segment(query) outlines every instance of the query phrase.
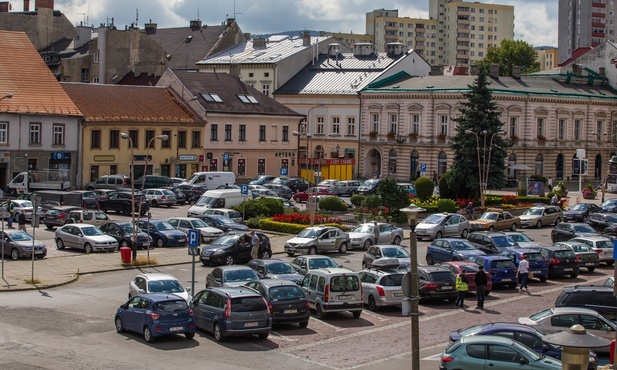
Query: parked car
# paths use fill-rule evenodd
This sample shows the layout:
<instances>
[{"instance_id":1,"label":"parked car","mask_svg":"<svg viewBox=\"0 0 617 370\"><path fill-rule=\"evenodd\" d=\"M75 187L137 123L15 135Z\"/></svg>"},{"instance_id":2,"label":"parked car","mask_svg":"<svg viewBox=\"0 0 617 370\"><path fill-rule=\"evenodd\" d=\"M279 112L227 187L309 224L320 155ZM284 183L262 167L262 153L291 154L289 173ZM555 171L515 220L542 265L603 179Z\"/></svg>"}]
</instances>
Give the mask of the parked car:
<instances>
[{"instance_id":1,"label":"parked car","mask_svg":"<svg viewBox=\"0 0 617 370\"><path fill-rule=\"evenodd\" d=\"M569 240L575 242L580 242L585 244L591 247L597 254L601 263L605 263L607 266L611 266L614 264L613 255L614 242L609 237L601 236L578 236L575 238Z\"/></svg>"},{"instance_id":2,"label":"parked car","mask_svg":"<svg viewBox=\"0 0 617 370\"><path fill-rule=\"evenodd\" d=\"M470 233L467 239L475 245L482 251L488 254L498 254L510 248L518 248L520 247L513 239L502 232L474 232Z\"/></svg>"},{"instance_id":3,"label":"parked car","mask_svg":"<svg viewBox=\"0 0 617 370\"><path fill-rule=\"evenodd\" d=\"M82 190L75 190L68 192L72 194L77 194L80 199L80 203L81 207L87 210L100 210L100 205L99 198L98 194L94 191ZM77 205L76 203L72 205Z\"/></svg>"},{"instance_id":4,"label":"parked car","mask_svg":"<svg viewBox=\"0 0 617 370\"><path fill-rule=\"evenodd\" d=\"M513 232L511 231L507 231L503 233L513 240L517 243L519 247L524 248L536 248L540 247L540 245L527 235L522 232L517 231Z\"/></svg>"},{"instance_id":5,"label":"parked car","mask_svg":"<svg viewBox=\"0 0 617 370\"><path fill-rule=\"evenodd\" d=\"M246 282L260 280L256 272L248 266L238 265L226 265L214 268L206 277L206 282L205 284L206 288L217 287L237 287L245 285Z\"/></svg>"},{"instance_id":6,"label":"parked car","mask_svg":"<svg viewBox=\"0 0 617 370\"><path fill-rule=\"evenodd\" d=\"M469 260L479 265L483 266L485 271L490 273L492 278L493 286L505 286L509 288L515 288L517 285L517 268L513 261L508 257L500 255L489 255L487 256L471 256Z\"/></svg>"},{"instance_id":7,"label":"parked car","mask_svg":"<svg viewBox=\"0 0 617 370\"><path fill-rule=\"evenodd\" d=\"M267 339L272 328L272 317L264 298L254 290L246 287L226 287L224 288L213 288L202 290L196 294L190 305L193 311L197 327L212 333L216 341L221 342L229 337L257 335L261 339Z\"/></svg>"},{"instance_id":8,"label":"parked car","mask_svg":"<svg viewBox=\"0 0 617 370\"><path fill-rule=\"evenodd\" d=\"M617 317L617 301L613 295L613 290L612 286L584 286L577 285L564 287L555 302L555 307L562 307L566 306L575 307L583 307L593 309L607 318L614 321Z\"/></svg>"},{"instance_id":9,"label":"parked car","mask_svg":"<svg viewBox=\"0 0 617 370\"><path fill-rule=\"evenodd\" d=\"M405 272L398 269L398 261L394 269L385 269L381 268L377 269L373 268L364 269L358 273L363 290L363 302L372 311L377 311L380 307L396 306L400 306L405 295L402 290L401 285Z\"/></svg>"},{"instance_id":10,"label":"parked car","mask_svg":"<svg viewBox=\"0 0 617 370\"><path fill-rule=\"evenodd\" d=\"M295 237L287 241L284 246L284 250L290 257L297 253L310 254L314 254L329 251L337 251L341 253L345 253L349 247L350 241L349 235L337 227L329 226L315 226L308 227L303 230Z\"/></svg>"},{"instance_id":11,"label":"parked car","mask_svg":"<svg viewBox=\"0 0 617 370\"><path fill-rule=\"evenodd\" d=\"M608 199L603 202L600 206L600 207L603 211L608 212L616 213L617 211L617 198L612 198L614 199Z\"/></svg>"},{"instance_id":12,"label":"parked car","mask_svg":"<svg viewBox=\"0 0 617 370\"><path fill-rule=\"evenodd\" d=\"M109 189L126 188L131 188L131 181L130 176L124 175L106 175L99 178L93 182L87 183L84 187L85 190Z\"/></svg>"},{"instance_id":13,"label":"parked car","mask_svg":"<svg viewBox=\"0 0 617 370\"><path fill-rule=\"evenodd\" d=\"M444 238L440 239L436 239L427 247L426 254L426 260L428 265L435 265L433 264L449 261L463 261L468 260L470 256L477 255L486 255L486 253L478 249L475 245L464 239L451 238L447 239Z\"/></svg>"},{"instance_id":14,"label":"parked car","mask_svg":"<svg viewBox=\"0 0 617 370\"><path fill-rule=\"evenodd\" d=\"M133 233L134 231L133 224L129 221L124 222L120 221L112 221L101 226L100 229L106 234L112 237L118 241L120 247L132 247L133 243ZM148 248L152 246L152 238L140 229L138 229L136 236L137 248Z\"/></svg>"},{"instance_id":15,"label":"parked car","mask_svg":"<svg viewBox=\"0 0 617 370\"><path fill-rule=\"evenodd\" d=\"M420 222L416 227L415 232L419 241L425 238L432 239L437 239L445 237L458 237L467 238L470 230L470 222L463 216L456 213L449 213L445 212L431 215Z\"/></svg>"},{"instance_id":16,"label":"parked car","mask_svg":"<svg viewBox=\"0 0 617 370\"><path fill-rule=\"evenodd\" d=\"M266 188L267 189L255 189L251 191L252 193L253 199L256 199L260 197L278 197L277 193L271 190Z\"/></svg>"},{"instance_id":17,"label":"parked car","mask_svg":"<svg viewBox=\"0 0 617 370\"><path fill-rule=\"evenodd\" d=\"M251 260L251 254L250 236L245 233L231 233L222 235L215 239L209 244L202 247L200 256L200 260L203 265L232 265L236 263L245 263ZM258 254L259 258L266 259L270 258L272 254L270 239L266 234L259 232L255 232L259 239L259 249Z\"/></svg>"},{"instance_id":18,"label":"parked car","mask_svg":"<svg viewBox=\"0 0 617 370\"><path fill-rule=\"evenodd\" d=\"M396 245L374 245L369 248L364 254L362 262L362 269L373 267L373 263L377 260L381 258L398 259L400 268L404 268L410 266L410 256L408 251L403 247Z\"/></svg>"},{"instance_id":19,"label":"parked car","mask_svg":"<svg viewBox=\"0 0 617 370\"><path fill-rule=\"evenodd\" d=\"M181 184L174 188L183 192L185 195L189 204L193 204L208 190L206 187L197 185Z\"/></svg>"},{"instance_id":20,"label":"parked car","mask_svg":"<svg viewBox=\"0 0 617 370\"><path fill-rule=\"evenodd\" d=\"M33 237L27 233L21 230L13 230L5 229L4 232L0 232L0 237L4 239L3 249L0 249L0 253L4 253L5 256L8 256L15 261L21 258L32 258L33 248L34 246L34 258L44 258L47 254L47 249L44 243L38 240L33 240Z\"/></svg>"},{"instance_id":21,"label":"parked car","mask_svg":"<svg viewBox=\"0 0 617 370\"><path fill-rule=\"evenodd\" d=\"M315 309L317 319L323 319L328 313L339 312L344 312L348 311L352 313L354 318L359 318L362 312L363 305L362 288L358 274L347 269L341 268L329 268L327 269L317 269L308 271L300 284L301 287L309 301L311 308Z\"/></svg>"},{"instance_id":22,"label":"parked car","mask_svg":"<svg viewBox=\"0 0 617 370\"><path fill-rule=\"evenodd\" d=\"M352 196L358 192L358 188L362 185L360 181L354 180L345 180L343 181L337 181L334 186L336 194L339 196Z\"/></svg>"},{"instance_id":23,"label":"parked car","mask_svg":"<svg viewBox=\"0 0 617 370\"><path fill-rule=\"evenodd\" d=\"M289 262L277 259L252 259L247 264L247 266L255 270L260 278L261 279L288 280L296 283L302 280L303 275L296 271L292 265Z\"/></svg>"},{"instance_id":24,"label":"parked car","mask_svg":"<svg viewBox=\"0 0 617 370\"><path fill-rule=\"evenodd\" d=\"M276 177L271 183L277 184L281 184L286 186L290 188L294 193L306 191L305 190L310 187L310 183L306 180L301 178Z\"/></svg>"},{"instance_id":25,"label":"parked car","mask_svg":"<svg viewBox=\"0 0 617 370\"><path fill-rule=\"evenodd\" d=\"M290 188L285 185L279 184L268 183L263 185L264 186L270 190L276 193L278 197L285 198L283 199L289 200L293 196L293 192Z\"/></svg>"},{"instance_id":26,"label":"parked car","mask_svg":"<svg viewBox=\"0 0 617 370\"><path fill-rule=\"evenodd\" d=\"M171 182L173 187L177 186L187 181L188 180L183 178L177 177L170 177Z\"/></svg>"},{"instance_id":27,"label":"parked car","mask_svg":"<svg viewBox=\"0 0 617 370\"><path fill-rule=\"evenodd\" d=\"M249 228L245 225L239 224L227 217L219 215L215 215L204 214L202 215L194 216L204 221L208 225L220 229L224 232L235 231L249 231Z\"/></svg>"},{"instance_id":28,"label":"parked car","mask_svg":"<svg viewBox=\"0 0 617 370\"><path fill-rule=\"evenodd\" d=\"M151 189L145 189L142 194L145 196L149 203L153 207L159 207L163 205L170 207L176 204L177 198L174 192L169 189L153 188Z\"/></svg>"},{"instance_id":29,"label":"parked car","mask_svg":"<svg viewBox=\"0 0 617 370\"><path fill-rule=\"evenodd\" d=\"M414 198L417 197L417 193L413 184L411 183L397 183L397 186L405 190L408 194L410 198Z\"/></svg>"},{"instance_id":30,"label":"parked car","mask_svg":"<svg viewBox=\"0 0 617 370\"><path fill-rule=\"evenodd\" d=\"M476 293L476 284L473 280L474 276L479 270L479 266L475 263L468 261L446 261L440 265L448 269L456 276L460 274L462 269L464 268L466 272L465 275L468 280L468 293ZM485 271L487 278L487 283L485 287L485 296L488 296L492 290L492 276L489 272Z\"/></svg>"},{"instance_id":31,"label":"parked car","mask_svg":"<svg viewBox=\"0 0 617 370\"><path fill-rule=\"evenodd\" d=\"M198 230L201 236L201 242L208 243L221 236L224 232L220 229L213 227L207 225L202 219L190 217L174 217L166 220L170 225L188 235L189 230Z\"/></svg>"},{"instance_id":32,"label":"parked car","mask_svg":"<svg viewBox=\"0 0 617 370\"><path fill-rule=\"evenodd\" d=\"M537 328L540 331L546 334L552 334L570 329L573 325L580 324L585 328L587 333L608 339L608 342L615 338L615 331L617 328L617 324L604 317L596 311L588 308L576 307L556 307L547 309L527 317L522 317L518 319L519 323ZM609 345L603 347L589 348L595 352L609 352Z\"/></svg>"},{"instance_id":33,"label":"parked car","mask_svg":"<svg viewBox=\"0 0 617 370\"><path fill-rule=\"evenodd\" d=\"M82 210L83 208L76 206L58 206L52 208L46 212L44 217L42 221L45 225L48 230L53 230L57 226L63 226L67 224L69 220L69 215L71 211L78 210Z\"/></svg>"},{"instance_id":34,"label":"parked car","mask_svg":"<svg viewBox=\"0 0 617 370\"><path fill-rule=\"evenodd\" d=\"M589 272L593 272L599 265L600 261L597 253L588 245L583 243L570 240L566 242L558 242L553 245L563 247L570 249L575 252L579 265L579 272L581 268L586 268Z\"/></svg>"},{"instance_id":35,"label":"parked car","mask_svg":"<svg viewBox=\"0 0 617 370\"><path fill-rule=\"evenodd\" d=\"M271 183L275 178L276 180L276 176L268 175L258 175L256 178L249 182L249 184L254 185L263 185L267 183Z\"/></svg>"},{"instance_id":36,"label":"parked car","mask_svg":"<svg viewBox=\"0 0 617 370\"><path fill-rule=\"evenodd\" d=\"M572 223L562 223L555 226L551 231L551 239L554 243L560 241L567 241L571 239L576 237L599 236L599 234L589 225L585 223L574 222Z\"/></svg>"},{"instance_id":37,"label":"parked car","mask_svg":"<svg viewBox=\"0 0 617 370\"><path fill-rule=\"evenodd\" d=\"M334 189L329 187L318 186L320 187L313 187L309 188L304 191L294 193L292 198L296 203L307 202L309 196L331 195L336 196L336 193Z\"/></svg>"},{"instance_id":38,"label":"parked car","mask_svg":"<svg viewBox=\"0 0 617 370\"><path fill-rule=\"evenodd\" d=\"M604 229L617 226L617 214L613 213L605 213L594 213L589 216L587 220L587 223L594 228L597 232L604 232Z\"/></svg>"},{"instance_id":39,"label":"parked car","mask_svg":"<svg viewBox=\"0 0 617 370\"><path fill-rule=\"evenodd\" d=\"M540 228L545 225L553 224L556 225L564 219L564 215L560 207L556 206L537 206L527 209L520 217L521 223L521 227L533 227Z\"/></svg>"},{"instance_id":40,"label":"parked car","mask_svg":"<svg viewBox=\"0 0 617 370\"><path fill-rule=\"evenodd\" d=\"M336 183L340 180L334 179L327 179L320 181L317 185L317 186L330 187L335 187Z\"/></svg>"},{"instance_id":41,"label":"parked car","mask_svg":"<svg viewBox=\"0 0 617 370\"><path fill-rule=\"evenodd\" d=\"M191 302L190 289L185 288L173 275L161 273L139 273L129 284L129 294L128 292L129 299L140 294L149 293L156 293L173 294L179 296L188 302Z\"/></svg>"},{"instance_id":42,"label":"parked car","mask_svg":"<svg viewBox=\"0 0 617 370\"><path fill-rule=\"evenodd\" d=\"M344 267L331 258L326 256L312 255L305 255L296 257L290 263L295 270L300 274L304 276L308 271L321 268L331 269L329 268L342 268Z\"/></svg>"},{"instance_id":43,"label":"parked car","mask_svg":"<svg viewBox=\"0 0 617 370\"><path fill-rule=\"evenodd\" d=\"M451 302L454 302L458 294L455 288L455 281L456 277L448 268L440 266L418 266L419 295L421 300L442 299L446 299Z\"/></svg>"},{"instance_id":44,"label":"parked car","mask_svg":"<svg viewBox=\"0 0 617 370\"><path fill-rule=\"evenodd\" d=\"M96 251L118 251L118 241L114 238L106 234L97 227L92 225L84 224L68 224L56 230L54 236L57 248L61 250L66 247L70 248L83 249L86 254L89 254Z\"/></svg>"},{"instance_id":45,"label":"parked car","mask_svg":"<svg viewBox=\"0 0 617 370\"><path fill-rule=\"evenodd\" d=\"M176 229L166 221L154 219L138 219L138 226L152 238L155 246L159 248L166 247L182 247L186 246L187 238L186 234Z\"/></svg>"},{"instance_id":46,"label":"parked car","mask_svg":"<svg viewBox=\"0 0 617 370\"><path fill-rule=\"evenodd\" d=\"M517 269L521 260L523 254L529 263L529 278L537 278L542 282L546 282L548 278L549 263L537 249L529 249L522 248L518 249L508 249L500 254L507 257L513 261Z\"/></svg>"},{"instance_id":47,"label":"parked car","mask_svg":"<svg viewBox=\"0 0 617 370\"><path fill-rule=\"evenodd\" d=\"M442 354L439 366L439 370L462 369L479 369L490 366L491 368L502 369L519 368L543 370L558 370L562 369L562 364L559 360L545 357L523 344L511 338L492 335L472 335L463 337L446 348Z\"/></svg>"},{"instance_id":48,"label":"parked car","mask_svg":"<svg viewBox=\"0 0 617 370\"><path fill-rule=\"evenodd\" d=\"M513 216L510 212L498 210L494 211L488 211L483 213L478 219L470 221L469 222L471 230L486 230L490 231L497 230L508 230L515 231L521 223L519 216Z\"/></svg>"},{"instance_id":49,"label":"parked car","mask_svg":"<svg viewBox=\"0 0 617 370\"><path fill-rule=\"evenodd\" d=\"M12 200L13 206L14 211L16 216L19 213L24 212L27 221L30 221L32 219L33 209L33 203L29 200ZM0 209L7 209L7 202L0 203ZM40 206L38 212L42 212L42 208Z\"/></svg>"},{"instance_id":50,"label":"parked car","mask_svg":"<svg viewBox=\"0 0 617 370\"><path fill-rule=\"evenodd\" d=\"M307 328L310 317L310 304L305 294L296 282L282 279L267 279L256 281L249 281L244 285L258 292L265 300L272 315L272 324L289 323L298 323L301 328Z\"/></svg>"},{"instance_id":51,"label":"parked car","mask_svg":"<svg viewBox=\"0 0 617 370\"><path fill-rule=\"evenodd\" d=\"M539 250L545 260L549 261L549 278L559 276L568 275L575 279L579 273L579 264L575 254L571 249L558 246L550 246L548 247L541 247Z\"/></svg>"},{"instance_id":52,"label":"parked car","mask_svg":"<svg viewBox=\"0 0 617 370\"><path fill-rule=\"evenodd\" d=\"M375 244L374 229L374 223L365 223L357 226L349 232L350 244L350 248L360 248L367 250L371 245ZM378 242L384 244L394 244L399 245L404 237L402 228L396 226L389 223L384 223L378 222L377 226L379 230Z\"/></svg>"},{"instance_id":53,"label":"parked car","mask_svg":"<svg viewBox=\"0 0 617 370\"><path fill-rule=\"evenodd\" d=\"M187 339L193 339L196 331L196 327L193 317L193 313L184 299L178 296L174 295L156 293L154 294L140 294L135 296L130 299L126 303L119 307L114 318L115 325L117 332L131 331L143 334L145 340L150 343L154 342L156 338L164 335L177 334L184 334Z\"/></svg>"},{"instance_id":54,"label":"parked car","mask_svg":"<svg viewBox=\"0 0 617 370\"><path fill-rule=\"evenodd\" d=\"M203 212L203 214L205 214L220 215L228 218L239 224L243 224L244 222L243 218L241 213L237 211L232 209L220 208L211 208L213 209L208 209Z\"/></svg>"},{"instance_id":55,"label":"parked car","mask_svg":"<svg viewBox=\"0 0 617 370\"><path fill-rule=\"evenodd\" d=\"M130 191L116 191L108 195L107 199L100 199L99 203L101 210L106 212L111 211L119 212L127 216L131 215L132 195ZM134 197L135 201L133 213L138 213L141 202L141 215L145 215L149 211L150 207L145 197L136 193Z\"/></svg>"},{"instance_id":56,"label":"parked car","mask_svg":"<svg viewBox=\"0 0 617 370\"><path fill-rule=\"evenodd\" d=\"M381 179L368 179L359 187L357 191L359 194L368 195L375 194L377 189L378 184L380 180Z\"/></svg>"},{"instance_id":57,"label":"parked car","mask_svg":"<svg viewBox=\"0 0 617 370\"><path fill-rule=\"evenodd\" d=\"M176 198L176 205L183 205L187 203L188 201L188 199L182 190L181 190L177 187L173 187L169 189L175 194Z\"/></svg>"},{"instance_id":58,"label":"parked car","mask_svg":"<svg viewBox=\"0 0 617 370\"><path fill-rule=\"evenodd\" d=\"M564 212L564 220L570 222L570 221L579 222L585 222L592 213L600 212L604 209L606 211L613 212L607 205L608 210L600 207L595 204L591 203L577 203L568 210Z\"/></svg>"},{"instance_id":59,"label":"parked car","mask_svg":"<svg viewBox=\"0 0 617 370\"><path fill-rule=\"evenodd\" d=\"M156 188L167 188L173 186L171 179L167 176L155 175L146 175L140 177L135 180L134 185L135 188L140 190Z\"/></svg>"},{"instance_id":60,"label":"parked car","mask_svg":"<svg viewBox=\"0 0 617 370\"><path fill-rule=\"evenodd\" d=\"M81 223L90 224L99 227L112 220L102 211L84 210L76 210L70 211L69 216L69 223Z\"/></svg>"}]
</instances>

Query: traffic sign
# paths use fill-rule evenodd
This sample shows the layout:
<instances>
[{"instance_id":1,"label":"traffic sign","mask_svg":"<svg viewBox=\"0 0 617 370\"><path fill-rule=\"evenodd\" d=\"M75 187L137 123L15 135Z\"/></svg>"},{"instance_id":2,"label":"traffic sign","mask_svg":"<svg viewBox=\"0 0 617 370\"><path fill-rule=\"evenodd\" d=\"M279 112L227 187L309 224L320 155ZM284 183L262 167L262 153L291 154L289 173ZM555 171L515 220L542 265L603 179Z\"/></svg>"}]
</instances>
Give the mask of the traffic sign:
<instances>
[{"instance_id":1,"label":"traffic sign","mask_svg":"<svg viewBox=\"0 0 617 370\"><path fill-rule=\"evenodd\" d=\"M188 248L188 255L193 256L199 256L200 254L200 248L196 247L197 248L190 247L192 248Z\"/></svg>"},{"instance_id":2,"label":"traffic sign","mask_svg":"<svg viewBox=\"0 0 617 370\"><path fill-rule=\"evenodd\" d=\"M189 249L193 248L197 248L199 244L199 231L194 229L189 229L188 232L188 245Z\"/></svg>"},{"instance_id":3,"label":"traffic sign","mask_svg":"<svg viewBox=\"0 0 617 370\"><path fill-rule=\"evenodd\" d=\"M230 156L229 157L229 153L224 153L223 155L223 159L224 161L228 161Z\"/></svg>"},{"instance_id":4,"label":"traffic sign","mask_svg":"<svg viewBox=\"0 0 617 370\"><path fill-rule=\"evenodd\" d=\"M248 189L249 191L248 185L244 184L243 183L240 187L241 193L241 195L246 196L248 196Z\"/></svg>"},{"instance_id":5,"label":"traffic sign","mask_svg":"<svg viewBox=\"0 0 617 370\"><path fill-rule=\"evenodd\" d=\"M421 163L420 166L420 172L426 172L427 168L427 164L425 163Z\"/></svg>"},{"instance_id":6,"label":"traffic sign","mask_svg":"<svg viewBox=\"0 0 617 370\"><path fill-rule=\"evenodd\" d=\"M280 176L288 176L288 167L281 167L280 170Z\"/></svg>"}]
</instances>

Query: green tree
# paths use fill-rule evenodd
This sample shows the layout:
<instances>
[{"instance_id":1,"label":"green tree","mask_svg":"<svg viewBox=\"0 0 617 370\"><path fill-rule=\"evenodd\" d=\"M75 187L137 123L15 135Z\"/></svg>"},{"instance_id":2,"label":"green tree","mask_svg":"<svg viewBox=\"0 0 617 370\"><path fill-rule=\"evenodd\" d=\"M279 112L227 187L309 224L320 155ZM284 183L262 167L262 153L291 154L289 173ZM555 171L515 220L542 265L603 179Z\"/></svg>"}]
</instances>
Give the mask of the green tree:
<instances>
[{"instance_id":1,"label":"green tree","mask_svg":"<svg viewBox=\"0 0 617 370\"><path fill-rule=\"evenodd\" d=\"M410 204L408 191L400 186L397 185L397 181L392 178L386 178L379 181L376 191L376 194L380 196L382 201L382 205L386 207L390 212L397 211L401 208L405 208Z\"/></svg>"},{"instance_id":2,"label":"green tree","mask_svg":"<svg viewBox=\"0 0 617 370\"><path fill-rule=\"evenodd\" d=\"M423 176L416 180L415 185L416 192L418 197L421 201L425 201L431 198L433 194L434 188L434 184L432 180L427 176Z\"/></svg>"},{"instance_id":3,"label":"green tree","mask_svg":"<svg viewBox=\"0 0 617 370\"><path fill-rule=\"evenodd\" d=\"M521 66L521 73L526 74L540 71L540 62L537 61L537 55L532 45L522 40L511 40L503 39L499 46L490 47L487 51L485 57L480 62L486 69L491 64L496 63L500 65L499 72L499 76L511 76L512 66Z\"/></svg>"},{"instance_id":4,"label":"green tree","mask_svg":"<svg viewBox=\"0 0 617 370\"><path fill-rule=\"evenodd\" d=\"M460 117L453 119L457 122L456 134L452 139L451 146L454 152L454 159L452 179L456 181L462 187L467 188L470 193L475 193L479 188L479 177L478 162L482 165L486 161L488 168L488 188L500 189L505 185L505 169L504 165L507 154L507 142L499 135L502 130L503 123L500 119L500 114L496 109L496 105L492 98L492 92L488 85L487 75L485 66L480 66L480 71L473 85L469 85L469 91L462 95L468 100L461 102Z\"/></svg>"}]
</instances>

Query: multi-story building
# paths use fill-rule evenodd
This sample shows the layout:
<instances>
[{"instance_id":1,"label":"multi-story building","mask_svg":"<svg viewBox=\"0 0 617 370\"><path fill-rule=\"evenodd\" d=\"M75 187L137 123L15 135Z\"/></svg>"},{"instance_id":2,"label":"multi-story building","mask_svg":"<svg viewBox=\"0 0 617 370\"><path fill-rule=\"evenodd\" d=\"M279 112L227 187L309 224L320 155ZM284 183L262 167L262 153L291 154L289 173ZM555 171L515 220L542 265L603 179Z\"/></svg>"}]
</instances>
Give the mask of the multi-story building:
<instances>
[{"instance_id":1,"label":"multi-story building","mask_svg":"<svg viewBox=\"0 0 617 370\"><path fill-rule=\"evenodd\" d=\"M540 64L540 71L547 71L557 67L558 65L557 61L558 59L558 52L557 48L551 47L536 47L534 49L537 55L537 60Z\"/></svg>"},{"instance_id":2,"label":"multi-story building","mask_svg":"<svg viewBox=\"0 0 617 370\"><path fill-rule=\"evenodd\" d=\"M617 5L614 1L598 0L590 0L586 1L574 0L559 0L558 11L558 43L559 57L558 64L561 64L573 56L575 50L584 47L594 47L599 45L606 40L614 42L617 40L617 16L616 18Z\"/></svg>"}]
</instances>

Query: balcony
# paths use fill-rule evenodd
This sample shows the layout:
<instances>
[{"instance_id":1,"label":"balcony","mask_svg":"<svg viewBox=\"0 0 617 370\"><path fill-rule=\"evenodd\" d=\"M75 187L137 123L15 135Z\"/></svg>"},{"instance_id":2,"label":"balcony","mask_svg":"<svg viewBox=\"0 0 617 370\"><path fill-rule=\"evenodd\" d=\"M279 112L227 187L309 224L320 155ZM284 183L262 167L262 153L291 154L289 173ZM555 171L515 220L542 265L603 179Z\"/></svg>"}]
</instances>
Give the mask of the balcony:
<instances>
[{"instance_id":1,"label":"balcony","mask_svg":"<svg viewBox=\"0 0 617 370\"><path fill-rule=\"evenodd\" d=\"M606 37L605 33L597 32L592 32L592 37L604 38Z\"/></svg>"},{"instance_id":2,"label":"balcony","mask_svg":"<svg viewBox=\"0 0 617 370\"><path fill-rule=\"evenodd\" d=\"M460 8L457 12L457 16L467 16L467 17L471 16L471 12L468 10L462 10Z\"/></svg>"},{"instance_id":3,"label":"balcony","mask_svg":"<svg viewBox=\"0 0 617 370\"><path fill-rule=\"evenodd\" d=\"M470 36L468 35L464 36L458 36L456 37L456 41L468 42L472 40L468 37Z\"/></svg>"},{"instance_id":4,"label":"balcony","mask_svg":"<svg viewBox=\"0 0 617 370\"><path fill-rule=\"evenodd\" d=\"M606 14L604 13L600 13L592 12L592 17L595 18L606 18Z\"/></svg>"},{"instance_id":5,"label":"balcony","mask_svg":"<svg viewBox=\"0 0 617 370\"><path fill-rule=\"evenodd\" d=\"M599 2L595 1L592 1L592 8L605 8L607 4Z\"/></svg>"},{"instance_id":6,"label":"balcony","mask_svg":"<svg viewBox=\"0 0 617 370\"><path fill-rule=\"evenodd\" d=\"M462 51L469 51L470 49L471 48L467 45L468 46L462 45L457 45L456 50L457 48L457 54L459 50Z\"/></svg>"}]
</instances>

